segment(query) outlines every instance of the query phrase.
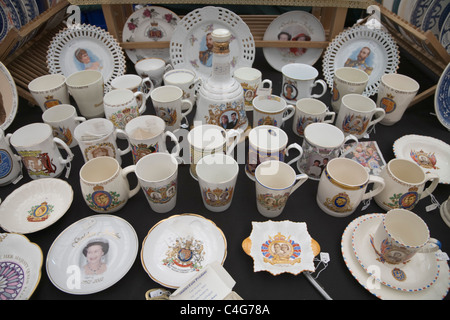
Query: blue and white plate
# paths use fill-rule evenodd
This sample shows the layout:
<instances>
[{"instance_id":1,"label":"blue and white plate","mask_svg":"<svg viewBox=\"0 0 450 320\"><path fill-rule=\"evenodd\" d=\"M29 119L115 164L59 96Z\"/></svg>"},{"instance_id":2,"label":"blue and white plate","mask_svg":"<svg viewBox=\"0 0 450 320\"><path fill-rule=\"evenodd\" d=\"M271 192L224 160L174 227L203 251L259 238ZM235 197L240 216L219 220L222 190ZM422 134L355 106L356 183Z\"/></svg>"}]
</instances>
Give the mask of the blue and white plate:
<instances>
[{"instance_id":1,"label":"blue and white plate","mask_svg":"<svg viewBox=\"0 0 450 320\"><path fill-rule=\"evenodd\" d=\"M435 111L439 121L440 121L443 126L450 130L450 64L448 64L446 68L442 74L438 83L435 95Z\"/></svg>"},{"instance_id":2,"label":"blue and white plate","mask_svg":"<svg viewBox=\"0 0 450 320\"><path fill-rule=\"evenodd\" d=\"M417 27L421 28L423 23L424 18L429 7L434 0L418 0L415 4L414 8L412 11L410 19L410 23Z\"/></svg>"},{"instance_id":3,"label":"blue and white plate","mask_svg":"<svg viewBox=\"0 0 450 320\"><path fill-rule=\"evenodd\" d=\"M8 33L10 29L15 28L19 30L22 25L18 14L14 6L10 0L0 0L0 42L5 38Z\"/></svg>"},{"instance_id":4,"label":"blue and white plate","mask_svg":"<svg viewBox=\"0 0 450 320\"><path fill-rule=\"evenodd\" d=\"M439 40L442 45L447 51L450 55L450 14L447 16L440 32Z\"/></svg>"},{"instance_id":5,"label":"blue and white plate","mask_svg":"<svg viewBox=\"0 0 450 320\"><path fill-rule=\"evenodd\" d=\"M31 21L39 15L39 8L37 3L36 0L21 0L24 6L28 17L28 21L30 22Z\"/></svg>"},{"instance_id":6,"label":"blue and white plate","mask_svg":"<svg viewBox=\"0 0 450 320\"><path fill-rule=\"evenodd\" d=\"M450 11L450 0L434 0L428 9L425 15L422 26L422 30L425 31L431 30L438 40L439 39L440 31L443 26L447 16Z\"/></svg>"}]
</instances>

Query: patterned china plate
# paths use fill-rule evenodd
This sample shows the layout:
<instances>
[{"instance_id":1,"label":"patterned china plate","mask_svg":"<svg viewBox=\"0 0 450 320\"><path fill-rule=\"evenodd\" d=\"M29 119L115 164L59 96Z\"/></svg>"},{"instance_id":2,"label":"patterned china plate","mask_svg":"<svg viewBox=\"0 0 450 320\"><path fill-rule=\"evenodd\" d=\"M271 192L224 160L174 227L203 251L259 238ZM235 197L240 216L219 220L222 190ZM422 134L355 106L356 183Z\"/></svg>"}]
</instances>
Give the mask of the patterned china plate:
<instances>
[{"instance_id":1,"label":"patterned china plate","mask_svg":"<svg viewBox=\"0 0 450 320\"><path fill-rule=\"evenodd\" d=\"M323 62L323 69L324 77L330 88L332 89L335 70L343 66L358 68L366 71L369 75L369 81L363 94L367 96L371 96L377 93L381 78L386 73L395 73L399 64L399 52L398 47L395 41L389 33L380 28L370 28L364 25L357 25L343 31L337 36L333 40L328 46L325 52Z\"/></svg>"},{"instance_id":2,"label":"patterned china plate","mask_svg":"<svg viewBox=\"0 0 450 320\"><path fill-rule=\"evenodd\" d=\"M170 217L159 222L152 227L145 238L143 242L141 253L141 259L143 267L151 279L164 286L170 288L177 288L185 282L191 279L193 275L204 268L210 263L216 261L223 264L227 254L227 244L226 239L222 231L210 220L206 219L199 215L191 214L183 214Z\"/></svg>"},{"instance_id":3,"label":"patterned china plate","mask_svg":"<svg viewBox=\"0 0 450 320\"><path fill-rule=\"evenodd\" d=\"M192 70L196 72L197 76L205 80L210 76L212 56L211 51L207 46L208 34L218 28L223 28L227 29L231 32L232 36L230 43L230 63L231 75L235 69L242 67L251 67L255 57L255 46L253 37L247 24L237 15L228 9L211 6L193 10L182 18L178 23L171 40L170 47L170 56L172 65L176 69L184 68Z\"/></svg>"},{"instance_id":4,"label":"patterned china plate","mask_svg":"<svg viewBox=\"0 0 450 320\"><path fill-rule=\"evenodd\" d=\"M441 140L432 137L412 134L410 135L406 135L396 140L393 145L394 154L397 158L409 160L416 163L422 168L424 172L431 172L437 174L439 177L439 182L445 184L450 184L450 146Z\"/></svg>"},{"instance_id":5,"label":"patterned china plate","mask_svg":"<svg viewBox=\"0 0 450 320\"><path fill-rule=\"evenodd\" d=\"M1 104L4 112L0 112L0 129L6 130L10 125L13 121L17 113L19 99L15 82L8 69L0 61L0 84Z\"/></svg>"},{"instance_id":6,"label":"patterned china plate","mask_svg":"<svg viewBox=\"0 0 450 320\"><path fill-rule=\"evenodd\" d=\"M422 30L425 31L431 30L438 40L439 39L440 31L442 28L446 18L450 12L450 0L434 0L427 10L423 20Z\"/></svg>"},{"instance_id":7,"label":"patterned china plate","mask_svg":"<svg viewBox=\"0 0 450 320\"><path fill-rule=\"evenodd\" d=\"M43 260L43 254L41 248L36 244L30 242L28 238L22 235L11 233L0 233L0 300L28 300L34 292L41 278L41 271Z\"/></svg>"},{"instance_id":8,"label":"patterned china plate","mask_svg":"<svg viewBox=\"0 0 450 320\"><path fill-rule=\"evenodd\" d=\"M407 263L396 265L381 262L370 241L370 236L375 233L382 219L382 215L373 215L363 219L359 220L352 233L352 246L356 258L366 272L374 277L375 280L393 289L408 292L415 292L428 289L435 283L439 276L440 271L437 264L437 259L435 253L418 253Z\"/></svg>"},{"instance_id":9,"label":"patterned china plate","mask_svg":"<svg viewBox=\"0 0 450 320\"><path fill-rule=\"evenodd\" d=\"M437 117L443 126L450 130L450 64L448 64L441 76L436 89L434 106Z\"/></svg>"},{"instance_id":10,"label":"patterned china plate","mask_svg":"<svg viewBox=\"0 0 450 320\"><path fill-rule=\"evenodd\" d=\"M440 30L439 40L442 45L447 51L450 55L450 13L446 18L443 24L441 31Z\"/></svg>"},{"instance_id":11,"label":"patterned china plate","mask_svg":"<svg viewBox=\"0 0 450 320\"><path fill-rule=\"evenodd\" d=\"M48 277L57 288L67 293L81 295L99 292L112 286L125 276L136 260L139 245L137 235L133 227L124 219L113 215L99 214L79 220L65 229L55 240L50 248L47 256L46 265Z\"/></svg>"},{"instance_id":12,"label":"patterned china plate","mask_svg":"<svg viewBox=\"0 0 450 320\"><path fill-rule=\"evenodd\" d=\"M395 290L376 281L374 277L365 271L358 261L354 254L353 249L352 235L357 225L363 220L373 218L381 217L382 214L366 214L355 219L347 226L342 235L341 242L341 251L344 261L352 276L368 291L379 299L390 300L443 300L448 293L450 286L450 271L447 261L438 260L437 264L440 271L437 280L432 286L425 290L414 292Z\"/></svg>"},{"instance_id":13,"label":"patterned china plate","mask_svg":"<svg viewBox=\"0 0 450 320\"><path fill-rule=\"evenodd\" d=\"M73 200L73 189L68 183L60 179L54 178L46 178L29 182L16 189L10 194L6 198L0 205L0 225L5 231L23 234L32 233L46 228L60 219L68 210Z\"/></svg>"},{"instance_id":14,"label":"patterned china plate","mask_svg":"<svg viewBox=\"0 0 450 320\"><path fill-rule=\"evenodd\" d=\"M124 74L126 65L125 57L121 47L114 37L102 28L86 24L81 24L66 28L55 35L50 43L47 55L47 63L50 74L61 74L67 77L76 72L84 70L99 70L103 75L105 87L105 92L109 91L111 81L115 78ZM87 54L86 58L82 57L83 54Z\"/></svg>"},{"instance_id":15,"label":"patterned china plate","mask_svg":"<svg viewBox=\"0 0 450 320\"><path fill-rule=\"evenodd\" d=\"M305 223L301 223L288 221L267 221L265 222L252 222L252 231L249 237L243 241L242 245L243 251L254 259L254 272L266 271L276 276L282 273L290 273L296 275L306 271L315 272L314 257L320 253L320 247L318 243L310 237Z\"/></svg>"},{"instance_id":16,"label":"patterned china plate","mask_svg":"<svg viewBox=\"0 0 450 320\"><path fill-rule=\"evenodd\" d=\"M154 6L147 6L135 11L130 15L123 28L122 39L123 42L147 42L170 41L177 24L180 19L176 14L169 10L162 7ZM144 58L153 57L157 57L163 59L168 63L170 60L169 48L151 48L147 49L127 49L126 52L130 60L134 63Z\"/></svg>"},{"instance_id":17,"label":"patterned china plate","mask_svg":"<svg viewBox=\"0 0 450 320\"><path fill-rule=\"evenodd\" d=\"M313 15L304 11L290 11L279 16L271 22L266 31L263 40L268 41L275 41L279 39L278 35L283 34L289 34L291 38L285 40L298 41L325 41L325 31L320 21ZM263 52L266 59L271 66L279 72L284 65L290 63L302 63L312 65L319 59L323 51L323 48L270 48L264 47Z\"/></svg>"}]
</instances>

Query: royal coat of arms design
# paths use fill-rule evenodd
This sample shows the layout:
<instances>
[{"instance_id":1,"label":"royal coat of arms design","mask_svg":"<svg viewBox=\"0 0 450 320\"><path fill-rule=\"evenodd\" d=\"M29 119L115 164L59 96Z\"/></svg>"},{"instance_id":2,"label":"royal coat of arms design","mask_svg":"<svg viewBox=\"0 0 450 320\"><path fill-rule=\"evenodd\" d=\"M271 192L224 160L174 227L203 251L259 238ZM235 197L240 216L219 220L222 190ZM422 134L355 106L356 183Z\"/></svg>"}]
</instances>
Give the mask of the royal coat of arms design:
<instances>
[{"instance_id":1,"label":"royal coat of arms design","mask_svg":"<svg viewBox=\"0 0 450 320\"><path fill-rule=\"evenodd\" d=\"M202 263L205 257L204 245L203 241L196 239L192 237L179 237L169 246L165 257L162 261L164 265L173 270L182 273L186 273L191 272L198 271L203 268Z\"/></svg>"}]
</instances>

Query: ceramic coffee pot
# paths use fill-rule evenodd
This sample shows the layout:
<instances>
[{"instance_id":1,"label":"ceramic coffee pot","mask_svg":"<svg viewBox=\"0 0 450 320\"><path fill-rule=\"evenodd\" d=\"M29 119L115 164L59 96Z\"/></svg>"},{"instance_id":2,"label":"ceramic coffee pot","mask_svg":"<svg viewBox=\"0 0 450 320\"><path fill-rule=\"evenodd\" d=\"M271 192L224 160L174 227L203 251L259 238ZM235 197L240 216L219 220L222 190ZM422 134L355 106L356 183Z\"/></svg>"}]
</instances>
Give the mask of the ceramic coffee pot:
<instances>
[{"instance_id":1,"label":"ceramic coffee pot","mask_svg":"<svg viewBox=\"0 0 450 320\"><path fill-rule=\"evenodd\" d=\"M229 55L230 51L229 47L230 43L231 35L230 31L226 29L217 29L212 32L213 48L212 74L202 85L198 93L197 108L196 114L194 118L194 123L211 124L217 125L227 129L234 129L240 131L245 131L248 125L248 120L246 115L243 89L237 80L232 77L231 72L230 59Z\"/></svg>"}]
</instances>

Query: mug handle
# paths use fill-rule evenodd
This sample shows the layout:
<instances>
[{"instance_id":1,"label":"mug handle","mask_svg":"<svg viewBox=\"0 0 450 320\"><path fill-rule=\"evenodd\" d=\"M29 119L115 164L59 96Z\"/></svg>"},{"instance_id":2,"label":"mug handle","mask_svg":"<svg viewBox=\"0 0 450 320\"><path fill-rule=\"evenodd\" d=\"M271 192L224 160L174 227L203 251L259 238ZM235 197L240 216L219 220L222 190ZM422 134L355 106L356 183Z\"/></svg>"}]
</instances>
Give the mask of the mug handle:
<instances>
[{"instance_id":1,"label":"mug handle","mask_svg":"<svg viewBox=\"0 0 450 320\"><path fill-rule=\"evenodd\" d=\"M319 98L323 96L326 92L327 88L327 85L324 80L319 79L315 81L313 87L316 87L318 83L319 84L322 86L323 90L320 94L314 94L309 97L314 98Z\"/></svg>"},{"instance_id":2,"label":"mug handle","mask_svg":"<svg viewBox=\"0 0 450 320\"><path fill-rule=\"evenodd\" d=\"M149 77L145 77L142 81L143 85L146 87L147 91L145 94L147 100L150 95L154 88L154 84Z\"/></svg>"},{"instance_id":3,"label":"mug handle","mask_svg":"<svg viewBox=\"0 0 450 320\"><path fill-rule=\"evenodd\" d=\"M426 173L425 177L426 181L431 181L431 183L421 194L419 200L431 195L438 185L440 178L439 180L439 176L433 173Z\"/></svg>"},{"instance_id":4,"label":"mug handle","mask_svg":"<svg viewBox=\"0 0 450 320\"><path fill-rule=\"evenodd\" d=\"M74 118L75 121L79 123L84 122L87 120L85 117L78 116Z\"/></svg>"},{"instance_id":5,"label":"mug handle","mask_svg":"<svg viewBox=\"0 0 450 320\"><path fill-rule=\"evenodd\" d=\"M352 152L355 150L359 141L357 137L353 135L349 135L345 137L344 142L344 146L347 142L351 141L355 142L353 146L346 151L341 154L340 156L343 157Z\"/></svg>"},{"instance_id":6,"label":"mug handle","mask_svg":"<svg viewBox=\"0 0 450 320\"><path fill-rule=\"evenodd\" d=\"M303 150L301 146L300 145L296 143L292 143L286 148L285 152L286 156L289 156L289 150L293 148L298 150L299 151L299 155L287 163L289 165L290 165L295 162L296 162L300 159L303 154Z\"/></svg>"},{"instance_id":7,"label":"mug handle","mask_svg":"<svg viewBox=\"0 0 450 320\"><path fill-rule=\"evenodd\" d=\"M272 93L272 81L269 79L264 79L258 86L257 90L256 91L256 96L264 96L271 95ZM267 88L266 86L267 84Z\"/></svg>"},{"instance_id":8,"label":"mug handle","mask_svg":"<svg viewBox=\"0 0 450 320\"><path fill-rule=\"evenodd\" d=\"M192 111L193 107L193 103L188 99L182 99L181 102L181 110L187 110L183 112L181 114L182 119L184 117L185 117ZM188 105L188 108L183 108L183 105Z\"/></svg>"},{"instance_id":9,"label":"mug handle","mask_svg":"<svg viewBox=\"0 0 450 320\"><path fill-rule=\"evenodd\" d=\"M141 105L139 106L138 111L139 115L141 115L145 112L146 108L146 96L143 92L139 91L136 91L134 94L136 101L140 101Z\"/></svg>"},{"instance_id":10,"label":"mug handle","mask_svg":"<svg viewBox=\"0 0 450 320\"><path fill-rule=\"evenodd\" d=\"M227 143L228 145L228 141L232 138L234 138L233 142L226 150L226 155L230 155L230 154L238 144L241 137L241 133L237 130L233 129L231 129L227 131L226 136Z\"/></svg>"},{"instance_id":11,"label":"mug handle","mask_svg":"<svg viewBox=\"0 0 450 320\"><path fill-rule=\"evenodd\" d=\"M325 117L323 121L325 123L333 123L335 120L336 114L337 113L328 111L325 113ZM332 118L324 120L327 117L329 116Z\"/></svg>"},{"instance_id":12,"label":"mug handle","mask_svg":"<svg viewBox=\"0 0 450 320\"><path fill-rule=\"evenodd\" d=\"M429 238L429 239L425 245L417 252L422 253L431 253L436 252L441 249L441 242L438 240L434 238Z\"/></svg>"},{"instance_id":13,"label":"mug handle","mask_svg":"<svg viewBox=\"0 0 450 320\"><path fill-rule=\"evenodd\" d=\"M70 163L73 159L74 155L66 143L62 140L60 138L54 137L53 140L56 144L60 145L67 153L67 158L65 159L61 157L60 158L60 163L62 164L66 164Z\"/></svg>"},{"instance_id":14,"label":"mug handle","mask_svg":"<svg viewBox=\"0 0 450 320\"><path fill-rule=\"evenodd\" d=\"M129 140L128 138L126 139L127 143L127 148L123 150L122 150L119 148L118 147L119 155L121 155L121 156L126 154L131 151L131 145ZM117 128L115 130L115 137L117 137L117 134L120 133L123 135L123 136L128 137L125 131L121 129Z\"/></svg>"},{"instance_id":15,"label":"mug handle","mask_svg":"<svg viewBox=\"0 0 450 320\"><path fill-rule=\"evenodd\" d=\"M299 187L305 182L307 181L309 177L308 176L307 174L300 174L296 175L296 183L292 188L290 194L291 194Z\"/></svg>"},{"instance_id":16,"label":"mug handle","mask_svg":"<svg viewBox=\"0 0 450 320\"><path fill-rule=\"evenodd\" d=\"M171 153L173 156L177 157L179 156L180 148L179 142L177 138L172 132L168 131L167 130L164 134L164 137L167 138L167 135L175 144L175 148L174 146L175 151Z\"/></svg>"},{"instance_id":17,"label":"mug handle","mask_svg":"<svg viewBox=\"0 0 450 320\"><path fill-rule=\"evenodd\" d=\"M374 125L382 120L385 116L385 110L382 108L375 108L375 111L373 115L374 120L370 121L367 127L368 128Z\"/></svg>"},{"instance_id":18,"label":"mug handle","mask_svg":"<svg viewBox=\"0 0 450 320\"><path fill-rule=\"evenodd\" d=\"M165 71L165 73L174 69L174 68L169 62L168 64L166 64L165 69L164 73Z\"/></svg>"},{"instance_id":19,"label":"mug handle","mask_svg":"<svg viewBox=\"0 0 450 320\"><path fill-rule=\"evenodd\" d=\"M371 175L370 174L368 184L373 183L374 185L372 190L368 192L365 193L362 198L361 201L364 200L369 199L380 193L384 188L385 186L385 182L383 178L377 176Z\"/></svg>"},{"instance_id":20,"label":"mug handle","mask_svg":"<svg viewBox=\"0 0 450 320\"><path fill-rule=\"evenodd\" d=\"M284 113L285 114L287 115L282 118L282 123L283 123L292 117L295 113L295 106L291 105L288 104L286 109Z\"/></svg>"},{"instance_id":21,"label":"mug handle","mask_svg":"<svg viewBox=\"0 0 450 320\"><path fill-rule=\"evenodd\" d=\"M131 165L123 169L122 170L122 176L126 179L127 179L127 175L133 172L135 172L136 169L136 165ZM140 189L140 186L139 181L134 189L130 189L128 194L128 198L132 198L133 196L137 194Z\"/></svg>"}]
</instances>

